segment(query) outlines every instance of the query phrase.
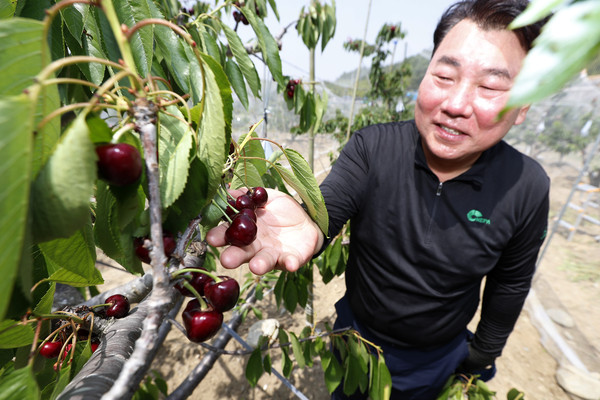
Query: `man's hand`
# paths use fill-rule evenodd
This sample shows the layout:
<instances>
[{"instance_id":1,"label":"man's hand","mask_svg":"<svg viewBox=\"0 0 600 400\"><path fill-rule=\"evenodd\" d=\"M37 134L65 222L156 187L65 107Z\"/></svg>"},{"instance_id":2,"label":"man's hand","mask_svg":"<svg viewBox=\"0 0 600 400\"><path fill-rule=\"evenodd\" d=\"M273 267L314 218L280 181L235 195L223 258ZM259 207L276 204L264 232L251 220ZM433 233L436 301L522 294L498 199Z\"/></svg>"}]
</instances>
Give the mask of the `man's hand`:
<instances>
[{"instance_id":1,"label":"man's hand","mask_svg":"<svg viewBox=\"0 0 600 400\"><path fill-rule=\"evenodd\" d=\"M276 190L268 189L268 202L264 207L256 209L258 231L256 240L247 246L241 247L230 246L221 252L220 261L224 268L236 268L248 261L250 270L255 274L262 275L276 268L282 269L293 272L308 262L321 247L325 237L317 225L297 202L289 196ZM226 246L225 234L228 224L222 224L208 231L206 238L207 242L214 247ZM234 190L229 192L236 197L246 192L241 190Z\"/></svg>"}]
</instances>

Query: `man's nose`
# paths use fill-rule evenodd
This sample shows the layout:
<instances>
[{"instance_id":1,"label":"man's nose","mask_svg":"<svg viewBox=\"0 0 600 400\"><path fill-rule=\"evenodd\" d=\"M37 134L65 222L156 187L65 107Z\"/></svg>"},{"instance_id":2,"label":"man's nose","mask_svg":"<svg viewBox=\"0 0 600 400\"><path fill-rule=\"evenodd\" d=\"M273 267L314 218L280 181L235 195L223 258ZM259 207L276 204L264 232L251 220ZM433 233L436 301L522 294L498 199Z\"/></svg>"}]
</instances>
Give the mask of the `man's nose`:
<instances>
[{"instance_id":1,"label":"man's nose","mask_svg":"<svg viewBox=\"0 0 600 400\"><path fill-rule=\"evenodd\" d=\"M473 113L473 106L472 106L474 91L467 83L459 83L452 86L447 92L447 96L442 105L442 110L452 117L462 117L467 118Z\"/></svg>"}]
</instances>

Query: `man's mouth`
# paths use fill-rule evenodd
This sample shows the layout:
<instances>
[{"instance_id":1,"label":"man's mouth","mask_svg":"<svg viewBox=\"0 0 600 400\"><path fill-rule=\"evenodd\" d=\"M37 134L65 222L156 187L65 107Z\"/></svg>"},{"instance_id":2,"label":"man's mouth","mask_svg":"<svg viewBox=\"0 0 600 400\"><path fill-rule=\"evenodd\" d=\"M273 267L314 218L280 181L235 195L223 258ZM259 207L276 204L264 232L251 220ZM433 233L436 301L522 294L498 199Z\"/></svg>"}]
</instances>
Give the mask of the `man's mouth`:
<instances>
[{"instance_id":1,"label":"man's mouth","mask_svg":"<svg viewBox=\"0 0 600 400\"><path fill-rule=\"evenodd\" d=\"M440 128L449 134L456 136L462 135L463 133L459 131L448 127L443 125L439 125Z\"/></svg>"}]
</instances>

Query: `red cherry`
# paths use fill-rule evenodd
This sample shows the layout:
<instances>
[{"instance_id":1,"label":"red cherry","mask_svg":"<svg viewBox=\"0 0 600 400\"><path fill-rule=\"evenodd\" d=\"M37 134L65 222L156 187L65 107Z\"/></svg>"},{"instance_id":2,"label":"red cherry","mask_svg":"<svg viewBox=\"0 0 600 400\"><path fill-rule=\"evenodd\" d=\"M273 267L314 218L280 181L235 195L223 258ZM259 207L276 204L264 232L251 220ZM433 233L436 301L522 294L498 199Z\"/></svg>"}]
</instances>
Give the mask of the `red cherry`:
<instances>
[{"instance_id":1,"label":"red cherry","mask_svg":"<svg viewBox=\"0 0 600 400\"><path fill-rule=\"evenodd\" d=\"M236 10L234 11L233 12L233 17L236 22L240 22L242 18L241 19L242 14L238 11Z\"/></svg>"},{"instance_id":2,"label":"red cherry","mask_svg":"<svg viewBox=\"0 0 600 400\"><path fill-rule=\"evenodd\" d=\"M131 184L135 182L140 178L142 171L142 162L140 154L136 147L125 143L118 143L114 144L106 144L97 146L96 151L98 158L97 164L99 177L112 185L119 186L123 186Z\"/></svg>"},{"instance_id":3,"label":"red cherry","mask_svg":"<svg viewBox=\"0 0 600 400\"><path fill-rule=\"evenodd\" d=\"M64 360L66 360L65 359L70 351L71 351L72 347L73 347L71 342L65 346L65 350L62 355L61 359Z\"/></svg>"},{"instance_id":4,"label":"red cherry","mask_svg":"<svg viewBox=\"0 0 600 400\"><path fill-rule=\"evenodd\" d=\"M211 307L203 310L198 307L194 307L188 310L187 306L182 315L183 322L185 327L188 339L193 342L197 343L206 341L215 335L219 330L223 322L223 314L215 310Z\"/></svg>"},{"instance_id":5,"label":"red cherry","mask_svg":"<svg viewBox=\"0 0 600 400\"><path fill-rule=\"evenodd\" d=\"M221 280L218 282L213 280L207 283L204 288L204 293L208 301L215 310L222 312L230 310L236 305L239 297L240 289L238 282L233 278L226 276L218 276Z\"/></svg>"},{"instance_id":6,"label":"red cherry","mask_svg":"<svg viewBox=\"0 0 600 400\"><path fill-rule=\"evenodd\" d=\"M267 203L268 199L268 194L266 189L262 187L254 187L248 191L247 195L249 195L256 207L262 207Z\"/></svg>"},{"instance_id":7,"label":"red cherry","mask_svg":"<svg viewBox=\"0 0 600 400\"><path fill-rule=\"evenodd\" d=\"M249 216L256 224L257 220L257 219L255 211L247 208L245 209L240 210L239 214L243 214Z\"/></svg>"},{"instance_id":8,"label":"red cherry","mask_svg":"<svg viewBox=\"0 0 600 400\"><path fill-rule=\"evenodd\" d=\"M239 211L243 209L249 208L250 209L255 209L256 207L250 196L246 195L241 195L237 197L235 207Z\"/></svg>"},{"instance_id":9,"label":"red cherry","mask_svg":"<svg viewBox=\"0 0 600 400\"><path fill-rule=\"evenodd\" d=\"M190 280L188 281L193 288L202 296L204 295L204 285L213 278L203 273L197 272L185 273L186 276L190 276ZM189 291L183 284L179 283L174 286L181 294L187 297L194 297L194 294L190 291Z\"/></svg>"},{"instance_id":10,"label":"red cherry","mask_svg":"<svg viewBox=\"0 0 600 400\"><path fill-rule=\"evenodd\" d=\"M63 341L58 341L54 342L48 342L44 343L40 349L40 353L43 357L51 359L54 358L58 357L58 356L63 345Z\"/></svg>"},{"instance_id":11,"label":"red cherry","mask_svg":"<svg viewBox=\"0 0 600 400\"><path fill-rule=\"evenodd\" d=\"M105 303L111 304L105 311L105 315L108 317L121 318L125 317L129 313L130 305L128 300L125 296L118 294L108 297L105 301Z\"/></svg>"},{"instance_id":12,"label":"red cherry","mask_svg":"<svg viewBox=\"0 0 600 400\"><path fill-rule=\"evenodd\" d=\"M97 349L99 347L99 343L91 343L91 345L90 345L92 353L94 353Z\"/></svg>"},{"instance_id":13,"label":"red cherry","mask_svg":"<svg viewBox=\"0 0 600 400\"><path fill-rule=\"evenodd\" d=\"M140 260L145 263L150 264L151 262L150 254L149 249L144 246L144 242L146 238L134 238L135 253ZM174 251L176 247L176 241L173 235L167 232L163 232L163 246L165 254L167 258L171 256Z\"/></svg>"},{"instance_id":14,"label":"red cherry","mask_svg":"<svg viewBox=\"0 0 600 400\"><path fill-rule=\"evenodd\" d=\"M255 240L257 232L257 227L255 222L249 216L242 214L238 214L233 220L230 226L225 233L226 242L231 245L240 247L248 245Z\"/></svg>"},{"instance_id":15,"label":"red cherry","mask_svg":"<svg viewBox=\"0 0 600 400\"><path fill-rule=\"evenodd\" d=\"M287 94L288 98L292 99L294 95L294 90L290 90L292 89L288 90L286 94Z\"/></svg>"},{"instance_id":16,"label":"red cherry","mask_svg":"<svg viewBox=\"0 0 600 400\"><path fill-rule=\"evenodd\" d=\"M233 219L237 213L236 212L236 200L230 197L227 198L228 205L225 211L227 216L230 218L228 219ZM226 220L225 216L223 218Z\"/></svg>"}]
</instances>

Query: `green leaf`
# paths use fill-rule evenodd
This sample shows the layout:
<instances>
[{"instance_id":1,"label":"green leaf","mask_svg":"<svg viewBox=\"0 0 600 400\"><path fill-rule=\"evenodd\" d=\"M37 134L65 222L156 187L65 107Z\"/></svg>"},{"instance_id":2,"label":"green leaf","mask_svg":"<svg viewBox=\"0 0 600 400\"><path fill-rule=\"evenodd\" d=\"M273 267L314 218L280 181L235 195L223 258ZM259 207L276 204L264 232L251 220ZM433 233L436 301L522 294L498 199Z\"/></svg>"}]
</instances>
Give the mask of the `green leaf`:
<instances>
[{"instance_id":1,"label":"green leaf","mask_svg":"<svg viewBox=\"0 0 600 400\"><path fill-rule=\"evenodd\" d=\"M542 32L535 42L533 47L525 58L522 68L516 79L515 84L511 90L507 108L528 104L540 100L562 88L571 78L582 70L586 65L600 50L600 2L590 1L584 1L571 4L555 13L545 26Z\"/></svg>"},{"instance_id":2,"label":"green leaf","mask_svg":"<svg viewBox=\"0 0 600 400\"><path fill-rule=\"evenodd\" d=\"M101 274L95 267L96 254L91 225L90 223L82 229L78 231L70 237L65 239L56 239L48 242L40 243L39 247L46 261L49 276L48 280L67 284L78 287L102 284L103 280Z\"/></svg>"},{"instance_id":3,"label":"green leaf","mask_svg":"<svg viewBox=\"0 0 600 400\"><path fill-rule=\"evenodd\" d=\"M507 400L523 400L524 398L524 393L516 389L517 388L512 388L507 394Z\"/></svg>"},{"instance_id":4,"label":"green leaf","mask_svg":"<svg viewBox=\"0 0 600 400\"><path fill-rule=\"evenodd\" d=\"M138 30L134 33L129 42L131 47L137 70L142 77L146 77L150 73L152 64L154 40L154 25L149 25ZM125 1L117 1L113 2L117 14L120 22L130 27L145 19L152 18L150 7L147 0L129 0Z\"/></svg>"},{"instance_id":5,"label":"green leaf","mask_svg":"<svg viewBox=\"0 0 600 400\"><path fill-rule=\"evenodd\" d=\"M218 214L215 219L204 213L203 207L207 202L208 174L205 166L198 158L194 158L190 165L187 182L183 192L174 204L169 208L165 222L163 224L164 228L174 232L183 231L187 226L190 220L200 215L203 215L202 226L208 226L214 223L211 227L216 226L223 214Z\"/></svg>"},{"instance_id":6,"label":"green leaf","mask_svg":"<svg viewBox=\"0 0 600 400\"><path fill-rule=\"evenodd\" d=\"M261 140L259 140L256 131L253 131L250 137L255 139L250 139L245 143L244 147L240 149L240 153L241 157L249 157L249 159L243 159L243 158L238 161L238 165L242 163L251 163L255 166L257 171L260 176L264 175L267 171L267 164L265 160L265 155ZM248 135L249 134L244 134L239 137L238 143L243 143Z\"/></svg>"},{"instance_id":7,"label":"green leaf","mask_svg":"<svg viewBox=\"0 0 600 400\"><path fill-rule=\"evenodd\" d=\"M160 123L159 144L158 143L159 153L160 187L162 207L166 208L175 202L184 190L188 175L190 152L192 148L193 138L193 133L189 125L182 121L183 116L177 107L173 106L168 106L165 113L161 113L159 119Z\"/></svg>"},{"instance_id":8,"label":"green leaf","mask_svg":"<svg viewBox=\"0 0 600 400\"><path fill-rule=\"evenodd\" d=\"M290 313L294 312L297 306L298 302L298 291L293 279L288 279L285 284L283 296L284 306Z\"/></svg>"},{"instance_id":9,"label":"green leaf","mask_svg":"<svg viewBox=\"0 0 600 400\"><path fill-rule=\"evenodd\" d=\"M286 83L282 74L282 66L279 52L279 48L277 43L262 20L256 17L256 16L246 5L243 10L243 11L254 31L257 36L259 46L261 50L264 59L275 81L282 87L286 85Z\"/></svg>"},{"instance_id":10,"label":"green leaf","mask_svg":"<svg viewBox=\"0 0 600 400\"><path fill-rule=\"evenodd\" d=\"M65 25L73 37L78 43L81 47L82 43L81 39L84 27L84 16L82 12L84 5L80 4L76 4L69 7L66 7L60 10L60 13L64 21Z\"/></svg>"},{"instance_id":11,"label":"green leaf","mask_svg":"<svg viewBox=\"0 0 600 400\"><path fill-rule=\"evenodd\" d=\"M37 314L48 314L52 312L52 309L55 292L56 284L52 283L49 288L41 299L35 307L34 312Z\"/></svg>"},{"instance_id":12,"label":"green leaf","mask_svg":"<svg viewBox=\"0 0 600 400\"><path fill-rule=\"evenodd\" d=\"M82 50L88 55L102 59L109 59L104 49L103 38L98 13L98 9L94 7L85 6L88 16L84 18L84 25L86 32L83 36L82 43ZM106 69L105 64L95 63L89 63L89 69L90 80L97 85L99 85L103 82Z\"/></svg>"},{"instance_id":13,"label":"green leaf","mask_svg":"<svg viewBox=\"0 0 600 400\"><path fill-rule=\"evenodd\" d=\"M336 11L335 4L334 0L331 6L327 4L323 7L322 19L321 38L322 47L321 45L321 51L323 51L331 38L335 35L336 25L336 17L335 15Z\"/></svg>"},{"instance_id":14,"label":"green leaf","mask_svg":"<svg viewBox=\"0 0 600 400\"><path fill-rule=\"evenodd\" d=\"M391 384L392 386L391 375L385 363L383 355L378 355L372 354L370 357L370 368L371 372L370 377L371 381L369 387L369 396L374 400L380 400L378 399L386 400L390 398L391 394Z\"/></svg>"},{"instance_id":15,"label":"green leaf","mask_svg":"<svg viewBox=\"0 0 600 400\"><path fill-rule=\"evenodd\" d=\"M3 278L0 282L0 318L4 317L16 275L20 257L25 241L25 231L28 210L31 173L32 139L30 135L32 122L31 113L33 109L31 100L24 95L17 96L0 97L0 161L0 180L2 184L2 190L0 194L0 273Z\"/></svg>"},{"instance_id":16,"label":"green leaf","mask_svg":"<svg viewBox=\"0 0 600 400\"><path fill-rule=\"evenodd\" d=\"M46 42L42 40L43 28L43 23L29 19L14 18L0 21L0 95L18 95L33 84L34 77L39 73L43 64L41 57L42 46L47 46ZM36 176L40 168L46 162L60 135L60 120L56 117L41 129L37 129L34 141L32 175ZM57 86L50 86L42 89L37 97L37 107L34 118L37 123L47 113L60 106ZM30 132L34 129L30 126Z\"/></svg>"},{"instance_id":17,"label":"green leaf","mask_svg":"<svg viewBox=\"0 0 600 400\"><path fill-rule=\"evenodd\" d=\"M344 374L344 370L335 356L331 352L327 352L321 355L321 359L324 370L324 377L326 386L330 394L334 392L341 382L342 378Z\"/></svg>"},{"instance_id":18,"label":"green leaf","mask_svg":"<svg viewBox=\"0 0 600 400\"><path fill-rule=\"evenodd\" d=\"M307 207L308 212L311 217L318 225L326 236L328 233L328 216L323 197L316 180L308 164L297 151L285 148L284 152L291 167L291 172L276 163L275 168L285 181L289 185L297 192Z\"/></svg>"},{"instance_id":19,"label":"green leaf","mask_svg":"<svg viewBox=\"0 0 600 400\"><path fill-rule=\"evenodd\" d=\"M263 358L263 370L269 374L271 374L272 367L272 363L270 355L267 353Z\"/></svg>"},{"instance_id":20,"label":"green leaf","mask_svg":"<svg viewBox=\"0 0 600 400\"><path fill-rule=\"evenodd\" d=\"M70 236L90 220L89 202L92 195L97 172L95 148L89 137L89 133L84 114L80 114L63 136L56 149L34 182L32 189L33 231L37 243L57 238Z\"/></svg>"},{"instance_id":21,"label":"green leaf","mask_svg":"<svg viewBox=\"0 0 600 400\"><path fill-rule=\"evenodd\" d=\"M570 0L532 0L524 11L509 25L509 29L515 29L529 25L549 15L553 10L570 2Z\"/></svg>"},{"instance_id":22,"label":"green leaf","mask_svg":"<svg viewBox=\"0 0 600 400\"><path fill-rule=\"evenodd\" d=\"M242 42L236 32L231 29L226 23L222 22L221 26L226 37L233 55L241 72L245 78L251 90L255 97L260 97L260 90L261 88L260 79L256 70L255 66L251 60Z\"/></svg>"},{"instance_id":23,"label":"green leaf","mask_svg":"<svg viewBox=\"0 0 600 400\"><path fill-rule=\"evenodd\" d=\"M38 399L40 395L40 392L31 367L29 365L23 368L15 370L10 368L5 371L0 378L0 400L25 399Z\"/></svg>"},{"instance_id":24,"label":"green leaf","mask_svg":"<svg viewBox=\"0 0 600 400\"><path fill-rule=\"evenodd\" d=\"M238 162L236 166L235 171L234 177L231 183L231 189L249 188L263 185L262 177L261 176L255 165L249 162Z\"/></svg>"},{"instance_id":25,"label":"green leaf","mask_svg":"<svg viewBox=\"0 0 600 400\"><path fill-rule=\"evenodd\" d=\"M247 109L249 105L248 100L248 94L246 88L246 84L243 78L243 76L239 67L233 60L227 59L225 66L225 71L232 86L232 87L241 103L244 108Z\"/></svg>"},{"instance_id":26,"label":"green leaf","mask_svg":"<svg viewBox=\"0 0 600 400\"><path fill-rule=\"evenodd\" d=\"M262 375L264 371L263 368L261 353L261 348L256 348L252 353L249 358L246 367L245 375L248 382L252 387L255 387L259 379Z\"/></svg>"},{"instance_id":27,"label":"green leaf","mask_svg":"<svg viewBox=\"0 0 600 400\"><path fill-rule=\"evenodd\" d=\"M0 1L0 19L6 19L11 18L14 16L16 8L17 0L4 0Z\"/></svg>"},{"instance_id":28,"label":"green leaf","mask_svg":"<svg viewBox=\"0 0 600 400\"><path fill-rule=\"evenodd\" d=\"M222 171L228 151L231 133L232 103L231 90L226 76L222 68L215 60L208 56L200 53L203 64L205 89L204 107L199 132L198 156L208 169L207 199L211 199L216 192L221 180Z\"/></svg>"},{"instance_id":29,"label":"green leaf","mask_svg":"<svg viewBox=\"0 0 600 400\"><path fill-rule=\"evenodd\" d=\"M34 339L34 331L31 324L23 325L19 324L19 321L13 320L5 320L0 323L0 349L8 349L31 345Z\"/></svg>"},{"instance_id":30,"label":"green leaf","mask_svg":"<svg viewBox=\"0 0 600 400\"><path fill-rule=\"evenodd\" d=\"M343 392L348 396L356 392L359 386L359 381L363 375L361 369L358 359L351 354L349 354L344 363L344 373Z\"/></svg>"},{"instance_id":31,"label":"green leaf","mask_svg":"<svg viewBox=\"0 0 600 400\"><path fill-rule=\"evenodd\" d=\"M306 363L302 347L296 335L292 332L290 332L290 337L292 345L293 353L295 357L296 362L299 368L302 369L305 367Z\"/></svg>"}]
</instances>

